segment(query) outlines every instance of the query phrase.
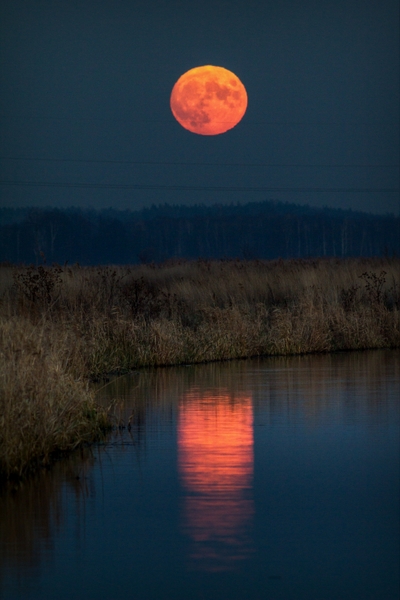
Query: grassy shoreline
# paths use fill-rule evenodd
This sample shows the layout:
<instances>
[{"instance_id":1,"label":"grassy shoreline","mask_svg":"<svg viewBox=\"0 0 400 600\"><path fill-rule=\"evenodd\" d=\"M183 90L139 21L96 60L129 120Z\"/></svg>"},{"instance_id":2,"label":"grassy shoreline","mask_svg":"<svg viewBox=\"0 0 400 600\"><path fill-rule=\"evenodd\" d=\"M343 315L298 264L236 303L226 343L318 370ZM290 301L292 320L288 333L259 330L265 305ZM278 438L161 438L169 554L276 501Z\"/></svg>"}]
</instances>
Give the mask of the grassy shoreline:
<instances>
[{"instance_id":1,"label":"grassy shoreline","mask_svg":"<svg viewBox=\"0 0 400 600\"><path fill-rule=\"evenodd\" d=\"M373 348L400 348L400 259L378 259L331 259L272 261L202 261L119 267L22 267L4 265L0 267L0 477L22 476L39 465L48 464L54 455L98 438L110 423L108 413L96 405L96 398L88 382L106 373L128 371L135 368L240 358L261 355L282 355Z\"/></svg>"}]
</instances>

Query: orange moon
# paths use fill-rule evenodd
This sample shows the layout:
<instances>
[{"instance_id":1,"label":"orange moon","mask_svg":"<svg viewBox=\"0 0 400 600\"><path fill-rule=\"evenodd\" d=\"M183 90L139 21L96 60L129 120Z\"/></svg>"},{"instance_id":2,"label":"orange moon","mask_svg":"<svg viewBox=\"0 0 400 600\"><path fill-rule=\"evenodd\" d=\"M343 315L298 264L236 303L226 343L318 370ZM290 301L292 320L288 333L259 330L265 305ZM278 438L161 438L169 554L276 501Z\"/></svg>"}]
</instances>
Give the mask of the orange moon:
<instances>
[{"instance_id":1,"label":"orange moon","mask_svg":"<svg viewBox=\"0 0 400 600\"><path fill-rule=\"evenodd\" d=\"M194 133L202 135L215 135L223 133L236 126L245 114L247 106L247 93L243 84L235 74L225 68L209 65L190 69L178 79L172 90L170 101L171 110L176 120L186 129Z\"/></svg>"}]
</instances>

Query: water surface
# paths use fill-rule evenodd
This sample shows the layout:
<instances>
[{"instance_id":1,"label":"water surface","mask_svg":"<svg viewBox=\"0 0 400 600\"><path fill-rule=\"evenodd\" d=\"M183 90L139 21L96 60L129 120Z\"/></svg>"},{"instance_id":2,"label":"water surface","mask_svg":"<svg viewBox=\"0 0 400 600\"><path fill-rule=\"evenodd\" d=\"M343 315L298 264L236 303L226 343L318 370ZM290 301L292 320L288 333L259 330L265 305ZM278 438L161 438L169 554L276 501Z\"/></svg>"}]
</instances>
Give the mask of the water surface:
<instances>
[{"instance_id":1,"label":"water surface","mask_svg":"<svg viewBox=\"0 0 400 600\"><path fill-rule=\"evenodd\" d=\"M124 597L140 600L187 599L355 600L398 600L399 594L399 436L400 354L394 350L298 357L261 359L144 371L114 381L99 392L102 403L117 399L117 417L129 426L101 446L80 452L24 485L0 496L0 596L5 599L110 599Z\"/></svg>"}]
</instances>

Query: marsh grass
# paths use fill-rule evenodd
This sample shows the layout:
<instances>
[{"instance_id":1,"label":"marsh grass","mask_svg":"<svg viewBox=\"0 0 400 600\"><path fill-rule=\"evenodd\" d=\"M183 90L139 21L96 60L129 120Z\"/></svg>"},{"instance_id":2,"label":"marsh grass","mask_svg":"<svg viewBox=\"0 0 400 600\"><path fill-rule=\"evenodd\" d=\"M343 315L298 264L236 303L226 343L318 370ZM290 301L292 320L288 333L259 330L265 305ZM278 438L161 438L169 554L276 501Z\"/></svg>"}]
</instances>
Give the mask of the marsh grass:
<instances>
[{"instance_id":1,"label":"marsh grass","mask_svg":"<svg viewBox=\"0 0 400 600\"><path fill-rule=\"evenodd\" d=\"M139 367L191 363L266 355L279 355L400 346L400 259L377 259L262 261L219 261L171 262L161 265L145 265L130 267L2 266L0 272L0 473L21 475L35 464L47 464L53 455L99 437L109 421L109 415L96 406L95 397L87 382L105 373L126 371Z\"/></svg>"},{"instance_id":2,"label":"marsh grass","mask_svg":"<svg viewBox=\"0 0 400 600\"><path fill-rule=\"evenodd\" d=\"M19 478L40 466L48 466L58 455L72 450L86 442L100 438L109 425L105 410L96 406L94 395L86 382L69 368L68 341L66 337L54 336L52 329L42 325L34 325L24 318L14 318L2 320L0 324L0 476Z\"/></svg>"}]
</instances>

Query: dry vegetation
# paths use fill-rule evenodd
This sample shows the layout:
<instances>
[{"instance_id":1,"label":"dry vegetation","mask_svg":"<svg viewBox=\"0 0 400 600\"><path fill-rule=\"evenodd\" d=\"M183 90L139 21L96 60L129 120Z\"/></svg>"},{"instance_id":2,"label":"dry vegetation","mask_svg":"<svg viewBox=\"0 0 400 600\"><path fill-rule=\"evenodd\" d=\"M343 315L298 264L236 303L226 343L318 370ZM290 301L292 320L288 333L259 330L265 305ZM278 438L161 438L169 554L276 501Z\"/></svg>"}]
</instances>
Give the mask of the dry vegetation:
<instances>
[{"instance_id":1,"label":"dry vegetation","mask_svg":"<svg viewBox=\"0 0 400 600\"><path fill-rule=\"evenodd\" d=\"M121 372L142 366L167 365L273 354L291 354L400 346L400 259L377 259L262 261L200 261L129 267L26 267L2 266L0 277L0 473L21 475L33 465L46 463L56 451L67 450L96 437L106 425L107 415L97 407L87 382L109 372Z\"/></svg>"}]
</instances>

